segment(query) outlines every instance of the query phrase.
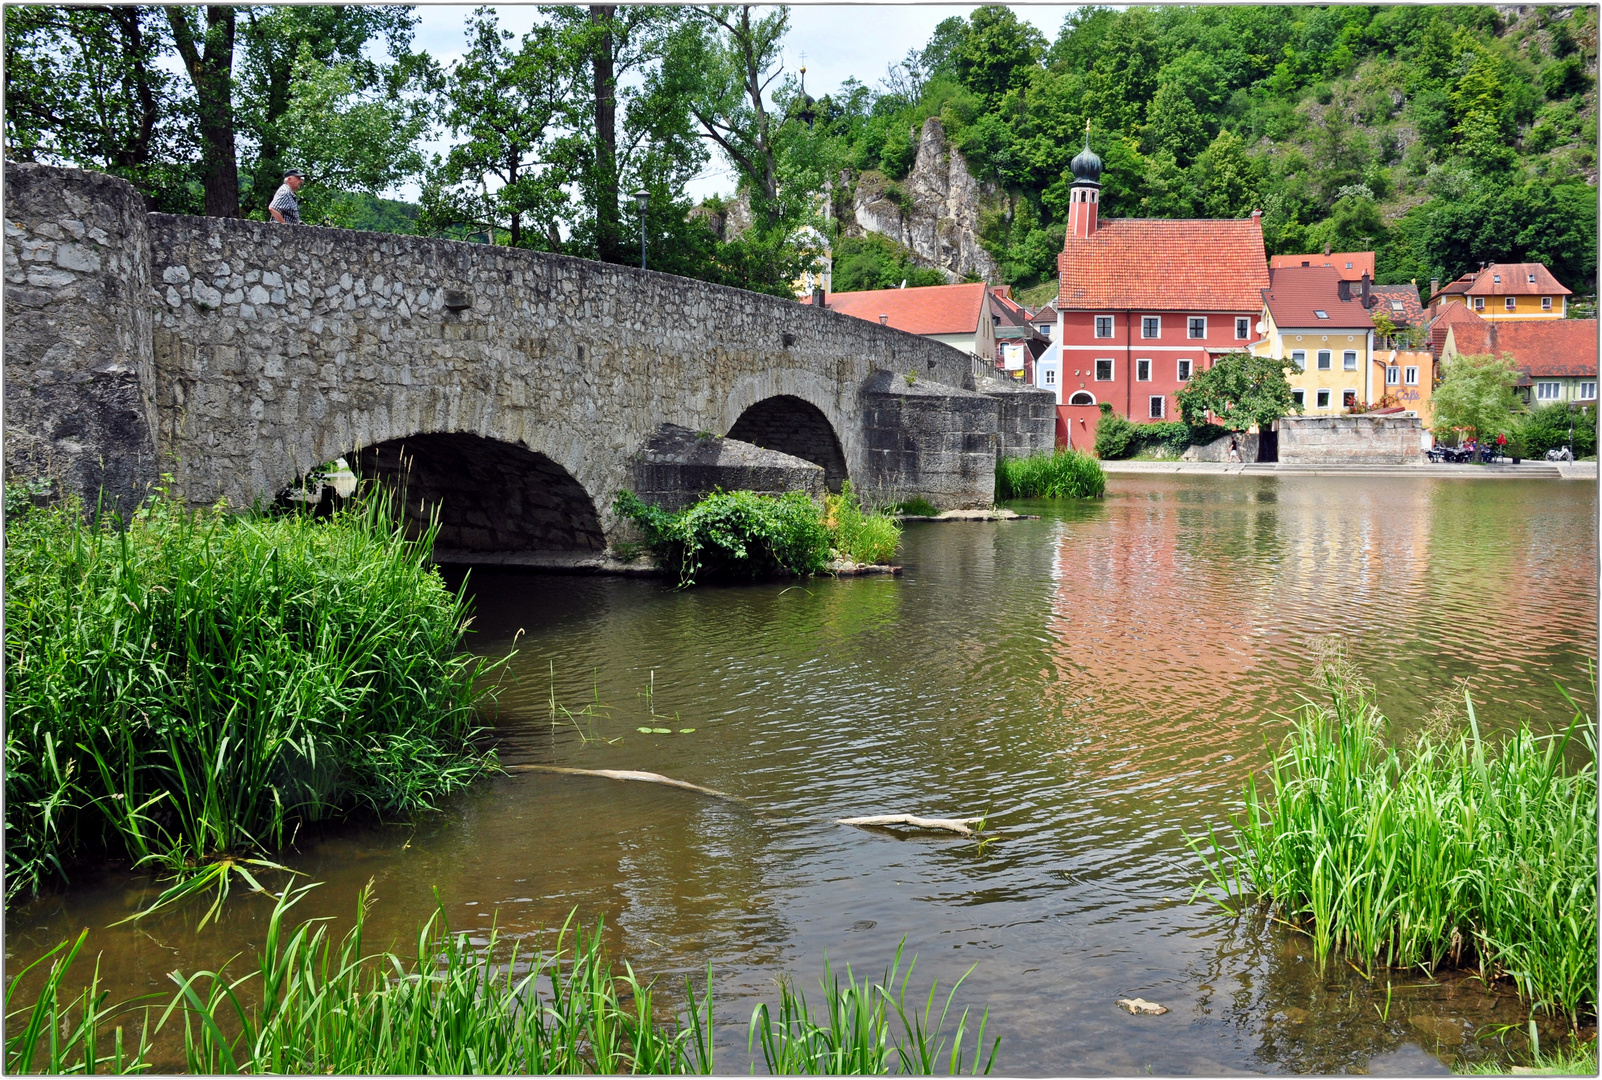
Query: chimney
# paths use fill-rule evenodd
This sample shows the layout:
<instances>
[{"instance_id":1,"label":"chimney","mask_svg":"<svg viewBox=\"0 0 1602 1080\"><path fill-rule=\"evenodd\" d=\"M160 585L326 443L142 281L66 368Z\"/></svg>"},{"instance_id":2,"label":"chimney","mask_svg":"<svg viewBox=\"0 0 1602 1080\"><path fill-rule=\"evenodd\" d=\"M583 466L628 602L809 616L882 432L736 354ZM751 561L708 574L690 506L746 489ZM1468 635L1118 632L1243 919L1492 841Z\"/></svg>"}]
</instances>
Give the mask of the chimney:
<instances>
[{"instance_id":1,"label":"chimney","mask_svg":"<svg viewBox=\"0 0 1602 1080\"><path fill-rule=\"evenodd\" d=\"M882 325L887 325L888 321L888 313L881 313L879 316L879 320Z\"/></svg>"},{"instance_id":2,"label":"chimney","mask_svg":"<svg viewBox=\"0 0 1602 1080\"><path fill-rule=\"evenodd\" d=\"M1371 307L1373 302L1371 295L1371 284L1370 275L1365 268L1361 278L1361 303L1365 309Z\"/></svg>"},{"instance_id":3,"label":"chimney","mask_svg":"<svg viewBox=\"0 0 1602 1080\"><path fill-rule=\"evenodd\" d=\"M1431 278L1429 282L1430 295L1432 299L1439 291L1439 279L1435 279Z\"/></svg>"},{"instance_id":4,"label":"chimney","mask_svg":"<svg viewBox=\"0 0 1602 1080\"><path fill-rule=\"evenodd\" d=\"M1342 301L1351 301L1350 282L1344 279L1337 281L1337 291L1338 299Z\"/></svg>"},{"instance_id":5,"label":"chimney","mask_svg":"<svg viewBox=\"0 0 1602 1080\"><path fill-rule=\"evenodd\" d=\"M1326 258L1330 256L1331 252L1331 245L1329 241L1326 241L1323 250L1323 254Z\"/></svg>"},{"instance_id":6,"label":"chimney","mask_svg":"<svg viewBox=\"0 0 1602 1080\"><path fill-rule=\"evenodd\" d=\"M812 303L815 308L822 309L826 308L826 296L824 288L820 285L814 287L812 294Z\"/></svg>"}]
</instances>

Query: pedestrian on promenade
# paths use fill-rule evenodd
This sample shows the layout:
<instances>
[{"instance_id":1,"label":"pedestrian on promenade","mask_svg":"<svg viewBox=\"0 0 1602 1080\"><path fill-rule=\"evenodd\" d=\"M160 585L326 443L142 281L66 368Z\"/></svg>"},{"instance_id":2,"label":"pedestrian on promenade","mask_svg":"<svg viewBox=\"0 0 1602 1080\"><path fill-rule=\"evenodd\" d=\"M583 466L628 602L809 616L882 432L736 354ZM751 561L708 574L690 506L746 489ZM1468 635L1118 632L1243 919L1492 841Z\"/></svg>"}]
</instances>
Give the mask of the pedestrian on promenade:
<instances>
[{"instance_id":1,"label":"pedestrian on promenade","mask_svg":"<svg viewBox=\"0 0 1602 1080\"><path fill-rule=\"evenodd\" d=\"M1229 461L1237 463L1241 461L1241 458L1236 438L1231 436L1228 452Z\"/></svg>"},{"instance_id":2,"label":"pedestrian on promenade","mask_svg":"<svg viewBox=\"0 0 1602 1080\"><path fill-rule=\"evenodd\" d=\"M301 220L299 205L296 194L304 182L303 174L299 171L291 169L284 174L283 182L276 192L268 208L272 220L280 223L299 224Z\"/></svg>"}]
</instances>

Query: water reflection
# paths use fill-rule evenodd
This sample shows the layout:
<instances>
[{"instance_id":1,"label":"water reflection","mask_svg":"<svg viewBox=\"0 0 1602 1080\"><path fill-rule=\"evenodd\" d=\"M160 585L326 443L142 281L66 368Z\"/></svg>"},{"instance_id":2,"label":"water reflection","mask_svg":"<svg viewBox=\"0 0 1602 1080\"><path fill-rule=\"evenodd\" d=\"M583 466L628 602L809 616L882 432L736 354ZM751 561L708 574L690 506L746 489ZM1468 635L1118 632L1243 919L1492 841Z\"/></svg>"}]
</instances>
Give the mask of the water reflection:
<instances>
[{"instance_id":1,"label":"water reflection","mask_svg":"<svg viewBox=\"0 0 1602 1080\"><path fill-rule=\"evenodd\" d=\"M882 968L903 938L920 975L949 985L972 966L964 998L990 1004L1004 1073L1426 1070L1447 1053L1477 1054L1463 1027L1522 1019L1517 1001L1452 984L1406 990L1387 1015L1374 987L1339 964L1321 973L1283 932L1186 903L1200 870L1184 840L1234 808L1243 779L1263 762L1305 686L1309 638L1339 632L1398 722L1414 723L1459 675L1472 675L1483 722L1508 725L1524 714L1566 721L1553 679L1578 688L1596 644L1595 490L1578 484L1166 476L1117 478L1103 502L1039 507L1040 520L909 527L901 577L674 591L659 582L474 571L479 651L501 656L516 643L494 720L504 762L656 771L741 796L734 802L651 786L528 772L488 782L417 827L335 832L307 842L293 864L321 882L304 911L348 920L356 890L371 877L380 900L369 938L404 943L439 891L452 924L532 937L572 911L607 921L609 944L641 970L671 977L716 966L723 1067L745 1070L743 1023L783 970L810 985L826 954L861 971ZM259 941L266 906L249 898L230 906L222 928L197 936L183 914L95 935L128 989L161 988L166 970L210 966ZM102 927L127 913L149 883L119 877L23 908L8 922L8 957L30 958L80 924ZM988 847L945 836L902 837L836 825L841 816L882 812L988 816L1000 839ZM1133 994L1169 1005L1164 1017L1128 1017L1112 1003Z\"/></svg>"}]
</instances>

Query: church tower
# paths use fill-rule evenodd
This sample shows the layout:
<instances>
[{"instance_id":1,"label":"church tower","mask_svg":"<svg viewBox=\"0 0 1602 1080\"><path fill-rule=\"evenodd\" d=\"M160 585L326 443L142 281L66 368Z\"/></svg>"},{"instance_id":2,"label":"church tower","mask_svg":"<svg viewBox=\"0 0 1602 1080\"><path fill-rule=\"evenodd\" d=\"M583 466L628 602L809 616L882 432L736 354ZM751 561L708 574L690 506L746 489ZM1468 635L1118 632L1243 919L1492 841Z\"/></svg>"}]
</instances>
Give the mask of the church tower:
<instances>
[{"instance_id":1,"label":"church tower","mask_svg":"<svg viewBox=\"0 0 1602 1080\"><path fill-rule=\"evenodd\" d=\"M1086 239L1095 232L1097 225L1102 160L1089 149L1089 124L1087 120L1084 149L1071 160L1070 168L1074 178L1070 188L1070 203L1067 236L1075 238Z\"/></svg>"}]
</instances>

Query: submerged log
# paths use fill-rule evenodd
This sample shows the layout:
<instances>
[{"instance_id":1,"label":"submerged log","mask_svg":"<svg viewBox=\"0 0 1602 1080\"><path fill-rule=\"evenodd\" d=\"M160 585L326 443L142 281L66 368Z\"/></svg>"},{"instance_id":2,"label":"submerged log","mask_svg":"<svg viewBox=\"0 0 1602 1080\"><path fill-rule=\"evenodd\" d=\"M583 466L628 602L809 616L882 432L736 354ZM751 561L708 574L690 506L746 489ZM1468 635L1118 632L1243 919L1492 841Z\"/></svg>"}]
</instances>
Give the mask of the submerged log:
<instances>
[{"instance_id":1,"label":"submerged log","mask_svg":"<svg viewBox=\"0 0 1602 1080\"><path fill-rule=\"evenodd\" d=\"M549 765L525 764L504 767L506 772L539 772L594 777L614 780L653 783L676 787L715 797L730 799L740 799L734 795L648 771L596 769L584 769Z\"/></svg>"},{"instance_id":2,"label":"submerged log","mask_svg":"<svg viewBox=\"0 0 1602 1080\"><path fill-rule=\"evenodd\" d=\"M952 832L969 838L975 834L969 826L984 821L981 817L957 819L924 818L908 814L897 814L839 819L836 823L857 826L870 826L883 827L899 825L917 829Z\"/></svg>"}]
</instances>

